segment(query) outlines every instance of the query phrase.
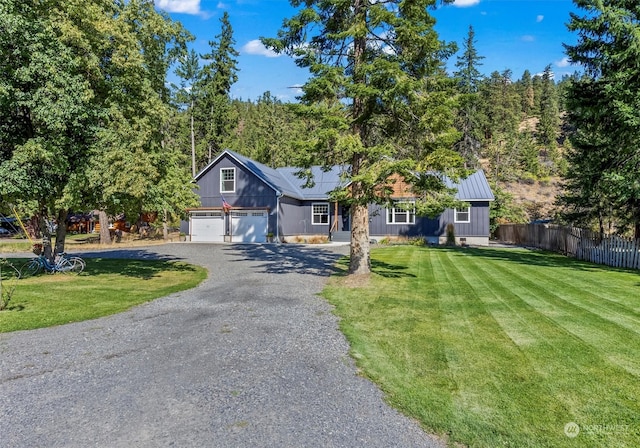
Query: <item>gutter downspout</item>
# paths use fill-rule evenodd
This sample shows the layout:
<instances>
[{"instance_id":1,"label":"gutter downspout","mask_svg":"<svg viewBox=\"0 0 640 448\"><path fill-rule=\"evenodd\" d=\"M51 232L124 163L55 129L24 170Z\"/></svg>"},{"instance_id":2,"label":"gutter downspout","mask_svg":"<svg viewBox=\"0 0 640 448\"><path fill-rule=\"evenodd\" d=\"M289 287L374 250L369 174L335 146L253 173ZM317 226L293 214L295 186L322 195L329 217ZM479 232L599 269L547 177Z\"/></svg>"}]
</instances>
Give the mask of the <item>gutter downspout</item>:
<instances>
[{"instance_id":1,"label":"gutter downspout","mask_svg":"<svg viewBox=\"0 0 640 448\"><path fill-rule=\"evenodd\" d=\"M280 198L282 197L282 193L278 192L276 196L276 226L275 239L275 243L280 243L279 230L279 223L280 203Z\"/></svg>"}]
</instances>

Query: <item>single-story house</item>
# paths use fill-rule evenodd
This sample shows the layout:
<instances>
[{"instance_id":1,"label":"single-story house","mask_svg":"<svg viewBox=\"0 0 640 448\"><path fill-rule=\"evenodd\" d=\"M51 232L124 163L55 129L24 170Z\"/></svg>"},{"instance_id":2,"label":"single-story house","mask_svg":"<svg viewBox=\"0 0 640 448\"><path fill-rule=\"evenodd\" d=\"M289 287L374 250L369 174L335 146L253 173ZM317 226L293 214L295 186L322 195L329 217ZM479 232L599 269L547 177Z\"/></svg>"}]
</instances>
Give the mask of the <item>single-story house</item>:
<instances>
[{"instance_id":1,"label":"single-story house","mask_svg":"<svg viewBox=\"0 0 640 448\"><path fill-rule=\"evenodd\" d=\"M265 242L270 238L280 239L306 235L326 235L335 240L348 240L350 229L349 208L339 203L331 202L327 193L342 185L341 174L347 167L336 166L327 171L317 167L312 168L315 185L305 189L305 180L297 176L298 168L288 167L274 169L230 150L224 150L195 177L201 199L201 207L188 210L189 221L184 223L183 230L188 236L188 240L196 242ZM392 198L398 202L398 207L386 208L376 205L370 205L370 239L380 239L388 237L422 237L432 244L445 243L447 223L454 224L457 241L477 245L487 245L489 240L489 203L495 199L483 171L478 171L458 183L448 182L450 187L457 189L456 198L471 205L461 209L449 209L436 219L416 216L407 204L413 200L405 193Z\"/></svg>"}]
</instances>

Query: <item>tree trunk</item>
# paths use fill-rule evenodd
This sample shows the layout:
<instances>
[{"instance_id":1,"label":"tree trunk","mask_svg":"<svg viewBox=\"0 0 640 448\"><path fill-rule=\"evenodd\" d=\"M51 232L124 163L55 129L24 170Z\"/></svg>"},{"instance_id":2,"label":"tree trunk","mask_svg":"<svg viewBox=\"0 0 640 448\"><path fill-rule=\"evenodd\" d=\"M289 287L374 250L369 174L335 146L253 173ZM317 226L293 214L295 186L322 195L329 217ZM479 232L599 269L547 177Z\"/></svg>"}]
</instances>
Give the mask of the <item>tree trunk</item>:
<instances>
[{"instance_id":1,"label":"tree trunk","mask_svg":"<svg viewBox=\"0 0 640 448\"><path fill-rule=\"evenodd\" d=\"M42 236L42 254L52 263L54 259L54 256L51 244L51 234L49 226L46 212L42 211L39 217L40 232Z\"/></svg>"},{"instance_id":2,"label":"tree trunk","mask_svg":"<svg viewBox=\"0 0 640 448\"><path fill-rule=\"evenodd\" d=\"M167 241L169 239L168 234L168 216L166 208L164 211L163 209L163 237L164 241Z\"/></svg>"},{"instance_id":3,"label":"tree trunk","mask_svg":"<svg viewBox=\"0 0 640 448\"><path fill-rule=\"evenodd\" d=\"M194 102L192 99L191 106L190 128L191 134L191 146L192 168L192 174L195 179L196 173L196 152L195 145L194 122L194 114L193 112Z\"/></svg>"},{"instance_id":4,"label":"tree trunk","mask_svg":"<svg viewBox=\"0 0 640 448\"><path fill-rule=\"evenodd\" d=\"M68 214L67 210L60 209L62 210L58 210L57 219L55 250L53 256L63 253L65 251L66 233L67 235L66 223L66 219Z\"/></svg>"},{"instance_id":5,"label":"tree trunk","mask_svg":"<svg viewBox=\"0 0 640 448\"><path fill-rule=\"evenodd\" d=\"M100 232L100 244L103 245L111 244L111 239L110 235L108 218L106 212L100 209L99 214Z\"/></svg>"},{"instance_id":6,"label":"tree trunk","mask_svg":"<svg viewBox=\"0 0 640 448\"><path fill-rule=\"evenodd\" d=\"M351 216L352 220L350 258L349 273L358 275L369 274L371 269L370 256L369 223L369 216L366 198L366 192L361 182L352 182L351 187L351 193L354 202L351 207ZM364 57L366 46L366 38L358 35L354 40L353 48L354 68L353 76L355 83L365 85L367 80L362 69L365 64ZM366 143L366 129L360 119L365 113L365 104L363 98L356 96L353 100L351 133L359 137L364 150ZM351 176L358 176L365 165L366 159L365 152L355 153L352 159ZM355 20L366 26L366 9L363 4L362 0L356 0L353 4Z\"/></svg>"},{"instance_id":7,"label":"tree trunk","mask_svg":"<svg viewBox=\"0 0 640 448\"><path fill-rule=\"evenodd\" d=\"M369 274L371 269L370 258L369 223L369 218L368 207L365 205L353 204L351 208L352 225L351 238L349 273L358 275L365 274Z\"/></svg>"},{"instance_id":8,"label":"tree trunk","mask_svg":"<svg viewBox=\"0 0 640 448\"><path fill-rule=\"evenodd\" d=\"M364 200L365 193L361 182L353 182L351 185L351 193L354 201L351 207L351 221L352 219L349 273L358 275L369 274L371 269L370 254L369 223L369 217L368 206ZM364 155L360 154L356 154L353 158L352 171L352 175L357 175L360 171Z\"/></svg>"}]
</instances>

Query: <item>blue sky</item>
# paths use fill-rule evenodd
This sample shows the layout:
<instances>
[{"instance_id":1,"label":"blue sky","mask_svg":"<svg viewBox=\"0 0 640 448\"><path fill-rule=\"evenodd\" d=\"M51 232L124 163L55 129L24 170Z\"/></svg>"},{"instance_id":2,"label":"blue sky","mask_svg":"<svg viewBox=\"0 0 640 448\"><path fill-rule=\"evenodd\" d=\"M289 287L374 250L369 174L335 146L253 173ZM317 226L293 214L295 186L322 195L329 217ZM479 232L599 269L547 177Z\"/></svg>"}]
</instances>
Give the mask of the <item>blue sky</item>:
<instances>
[{"instance_id":1,"label":"blue sky","mask_svg":"<svg viewBox=\"0 0 640 448\"><path fill-rule=\"evenodd\" d=\"M571 0L457 0L453 5L442 6L431 12L437 21L436 29L442 40L457 42L460 49L447 66L452 67L467 35L469 25L473 26L478 54L484 57L480 71L487 75L494 71L512 70L514 79L519 79L527 68L532 74L541 73L549 63L557 78L575 72L575 67L569 66L561 43L574 44L578 36L567 31L566 24L569 20L569 11L577 11ZM232 87L231 95L235 98L254 100L266 91L284 101L294 101L298 91L295 87L301 85L307 80L307 72L294 64L292 59L284 55L278 56L264 48L259 41L259 37L275 37L284 19L292 16L295 12L287 0L155 0L156 6L169 13L172 19L180 22L197 38L191 45L200 55L209 51L208 41L220 33L220 18L224 11L228 12L236 43L235 49L240 53L238 60L238 81Z\"/></svg>"}]
</instances>

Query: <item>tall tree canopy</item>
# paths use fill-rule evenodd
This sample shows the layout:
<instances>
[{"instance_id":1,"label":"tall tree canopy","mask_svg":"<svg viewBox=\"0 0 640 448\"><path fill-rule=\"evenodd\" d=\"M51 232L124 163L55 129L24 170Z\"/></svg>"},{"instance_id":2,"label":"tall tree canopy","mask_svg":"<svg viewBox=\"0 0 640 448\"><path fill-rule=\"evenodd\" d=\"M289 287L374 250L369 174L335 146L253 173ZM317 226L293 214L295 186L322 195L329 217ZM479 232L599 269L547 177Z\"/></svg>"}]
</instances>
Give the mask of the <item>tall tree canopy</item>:
<instances>
[{"instance_id":1,"label":"tall tree canopy","mask_svg":"<svg viewBox=\"0 0 640 448\"><path fill-rule=\"evenodd\" d=\"M481 111L479 105L480 98L478 92L483 77L479 69L483 57L478 54L476 47L475 33L472 26L469 26L468 34L463 44L463 52L457 59L455 66L458 70L453 73L458 80L458 85L461 95L456 124L462 136L455 146L469 166L477 166L480 148L481 134Z\"/></svg>"},{"instance_id":2,"label":"tall tree canopy","mask_svg":"<svg viewBox=\"0 0 640 448\"><path fill-rule=\"evenodd\" d=\"M166 144L164 128L170 116L168 91L165 85L167 69L184 50L185 43L190 37L182 27L156 11L151 0L132 0L125 2L102 0L87 2L81 0L29 2L6 0L0 5L0 194L4 201L30 203L30 211L42 218L57 218L58 224L57 251L63 250L66 212L70 208L81 210L93 207L112 212L138 212L159 206L168 207L170 212L178 212L184 205L170 201L172 197L186 197L191 190L188 173L174 163L173 149ZM43 225L44 238L48 238L48 227Z\"/></svg>"},{"instance_id":3,"label":"tall tree canopy","mask_svg":"<svg viewBox=\"0 0 640 448\"><path fill-rule=\"evenodd\" d=\"M603 218L614 219L618 228L631 227L636 238L640 238L640 151L637 146L640 139L640 39L640 10L636 0L575 0L576 5L585 11L583 15L572 13L568 29L578 33L578 42L574 45L565 45L566 51L571 61L584 67L586 75L570 83L567 102L570 120L576 129L572 142L574 147L568 178L569 194L565 200L579 216L599 219L603 231Z\"/></svg>"},{"instance_id":4,"label":"tall tree canopy","mask_svg":"<svg viewBox=\"0 0 640 448\"><path fill-rule=\"evenodd\" d=\"M201 128L203 156L199 162L200 167L205 165L224 148L225 144L237 122L237 118L231 105L230 92L231 87L238 79L237 74L238 70L236 57L240 54L234 48L235 43L228 13L224 12L220 20L221 26L221 32L209 44L211 48L211 52L201 56L205 62L197 84L198 98L196 103L197 119Z\"/></svg>"},{"instance_id":5,"label":"tall tree canopy","mask_svg":"<svg viewBox=\"0 0 640 448\"><path fill-rule=\"evenodd\" d=\"M320 120L319 128L301 148L298 165L307 166L319 160L326 164L344 164L350 167L345 179L350 186L335 194L335 198L350 203L352 224L350 274L370 273L369 221L368 206L370 202L388 199L390 192L389 177L394 173L402 173L409 180L414 173L423 173L416 181L417 212L434 214L453 202L451 196L437 176L426 177L426 173L445 172L454 177L459 173L451 168L462 166L462 157L449 150L459 137L453 125L452 81L445 76L442 61L455 52L455 46L441 42L433 28L435 22L427 10L436 5L436 0L374 2L367 0L292 0L291 4L299 9L295 17L285 20L277 38L262 38L265 44L276 51L294 55L298 66L308 69L312 75L302 90L300 113Z\"/></svg>"}]
</instances>

